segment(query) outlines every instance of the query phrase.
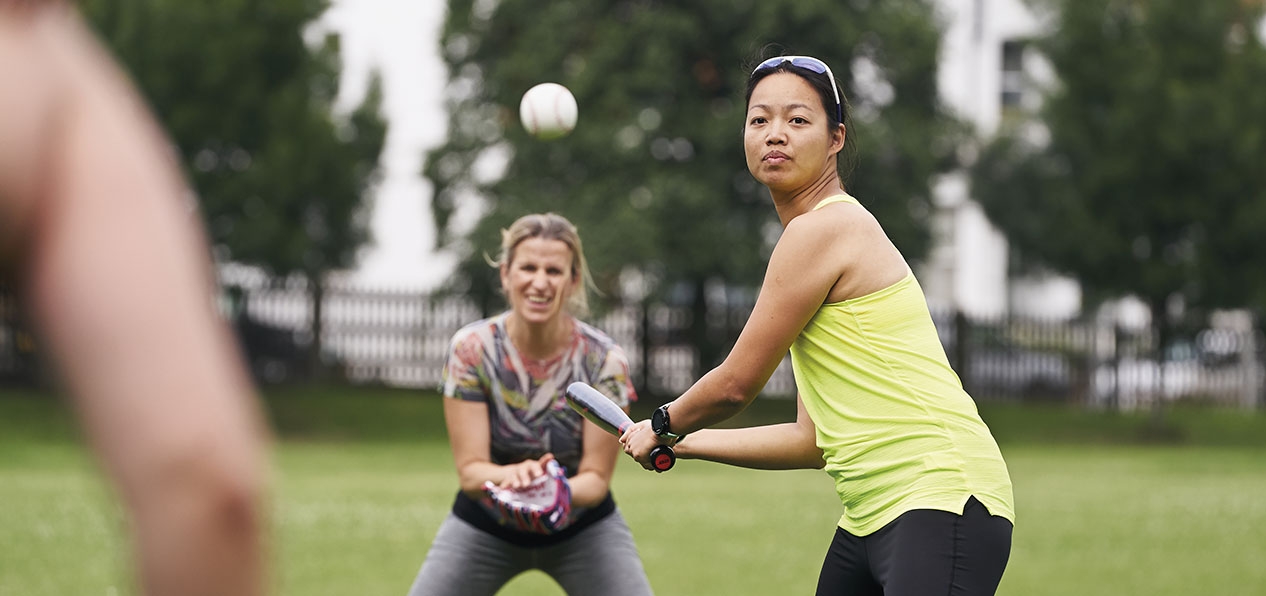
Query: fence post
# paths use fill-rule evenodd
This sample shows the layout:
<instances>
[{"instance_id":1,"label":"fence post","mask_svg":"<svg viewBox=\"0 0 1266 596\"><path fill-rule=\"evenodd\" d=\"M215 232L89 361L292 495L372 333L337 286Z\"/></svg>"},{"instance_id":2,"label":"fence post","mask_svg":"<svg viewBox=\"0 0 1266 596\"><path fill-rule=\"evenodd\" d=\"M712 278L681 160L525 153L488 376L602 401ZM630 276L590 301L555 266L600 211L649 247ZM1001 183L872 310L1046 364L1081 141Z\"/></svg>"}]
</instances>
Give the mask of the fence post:
<instances>
[{"instance_id":1,"label":"fence post","mask_svg":"<svg viewBox=\"0 0 1266 596\"><path fill-rule=\"evenodd\" d=\"M640 308L640 331L639 346L641 358L640 387L648 394L653 393L650 385L651 375L651 336L650 309L649 302L644 298L639 302Z\"/></svg>"},{"instance_id":2,"label":"fence post","mask_svg":"<svg viewBox=\"0 0 1266 596\"><path fill-rule=\"evenodd\" d=\"M1113 334L1114 339L1112 361L1112 384L1107 401L1107 406L1110 411L1120 411L1121 375L1121 361L1124 338L1124 332L1119 322L1113 322Z\"/></svg>"},{"instance_id":3,"label":"fence post","mask_svg":"<svg viewBox=\"0 0 1266 596\"><path fill-rule=\"evenodd\" d=\"M1253 310L1250 314L1250 322L1248 335L1254 346L1254 360L1255 366L1251 372L1253 384L1257 391L1255 406L1261 409L1266 409L1266 316L1259 310Z\"/></svg>"}]
</instances>

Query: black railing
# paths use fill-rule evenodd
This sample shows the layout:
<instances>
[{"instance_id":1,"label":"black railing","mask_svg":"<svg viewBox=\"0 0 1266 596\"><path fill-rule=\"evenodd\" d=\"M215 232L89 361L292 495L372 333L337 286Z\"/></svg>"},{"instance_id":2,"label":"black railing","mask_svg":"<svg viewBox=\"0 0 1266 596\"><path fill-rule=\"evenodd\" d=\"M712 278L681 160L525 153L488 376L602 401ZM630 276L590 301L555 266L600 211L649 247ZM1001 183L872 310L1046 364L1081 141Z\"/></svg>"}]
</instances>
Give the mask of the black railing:
<instances>
[{"instance_id":1,"label":"black railing","mask_svg":"<svg viewBox=\"0 0 1266 596\"><path fill-rule=\"evenodd\" d=\"M1263 398L1266 341L1249 324L1236 328L1205 328L1171 342L1160 359L1155 339L1148 329L1127 330L1091 320L1051 321L1018 317L979 319L948 311L932 312L947 355L967 390L977 399L993 401L1060 401L1114 409L1130 409L1152 403L1157 399L1195 401L1259 408L1266 404ZM459 298L441 298L419 293L368 290L334 283L325 288L320 339L314 337L312 294L301 284L260 284L256 287L239 286L223 295L223 311L235 328L256 379L265 384L308 380L320 369L351 382L418 387L437 387L451 336L460 327L482 316L476 304ZM590 320L624 346L640 393L669 398L689 387L699 367L697 350L690 344L691 307L654 303L617 305ZM0 383L33 383L41 379L37 343L21 323L20 312L10 294L0 291ZM708 337L736 337L753 304L733 299L726 303L709 303ZM795 388L789 361L784 361L767 384L764 397L794 397Z\"/></svg>"}]
</instances>

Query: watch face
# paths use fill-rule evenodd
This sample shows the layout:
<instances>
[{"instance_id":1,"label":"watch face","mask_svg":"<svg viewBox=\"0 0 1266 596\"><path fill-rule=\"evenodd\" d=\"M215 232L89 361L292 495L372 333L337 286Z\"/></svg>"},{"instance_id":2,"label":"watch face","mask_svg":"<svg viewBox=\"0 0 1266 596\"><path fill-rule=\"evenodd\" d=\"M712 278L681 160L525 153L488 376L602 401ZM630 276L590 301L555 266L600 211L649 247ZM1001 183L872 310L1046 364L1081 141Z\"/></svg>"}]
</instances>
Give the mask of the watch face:
<instances>
[{"instance_id":1,"label":"watch face","mask_svg":"<svg viewBox=\"0 0 1266 596\"><path fill-rule=\"evenodd\" d=\"M657 434L664 434L667 430L667 417L664 406L653 411L651 419L652 430Z\"/></svg>"}]
</instances>

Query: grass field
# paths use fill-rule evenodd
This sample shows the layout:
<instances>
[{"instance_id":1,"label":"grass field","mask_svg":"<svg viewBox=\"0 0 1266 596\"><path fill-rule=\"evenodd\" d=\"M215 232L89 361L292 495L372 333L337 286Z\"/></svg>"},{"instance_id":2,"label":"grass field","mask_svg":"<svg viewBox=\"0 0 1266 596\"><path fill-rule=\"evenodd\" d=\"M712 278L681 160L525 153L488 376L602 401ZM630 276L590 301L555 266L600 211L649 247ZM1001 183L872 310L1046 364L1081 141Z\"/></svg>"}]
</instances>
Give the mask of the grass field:
<instances>
[{"instance_id":1,"label":"grass field","mask_svg":"<svg viewBox=\"0 0 1266 596\"><path fill-rule=\"evenodd\" d=\"M1148 432L1147 417L1088 413L1052 407L981 406L1000 441L1015 483L1019 522L1001 595L1113 595L1266 594L1266 415L1208 410L1171 412L1163 433ZM368 389L272 393L267 403L278 434L273 519L273 579L278 595L404 595L451 501L456 481L434 394ZM652 583L660 595L812 593L817 571L840 511L829 480L821 471L756 472L685 460L669 474L653 475L622 459L613 485L618 503L631 524ZM129 558L119 508L80 443L68 415L56 401L8 390L0 393L0 596L131 594ZM761 400L734 424L748 424L790 417L791 403ZM562 591L540 574L516 578L504 594L557 595Z\"/></svg>"}]
</instances>

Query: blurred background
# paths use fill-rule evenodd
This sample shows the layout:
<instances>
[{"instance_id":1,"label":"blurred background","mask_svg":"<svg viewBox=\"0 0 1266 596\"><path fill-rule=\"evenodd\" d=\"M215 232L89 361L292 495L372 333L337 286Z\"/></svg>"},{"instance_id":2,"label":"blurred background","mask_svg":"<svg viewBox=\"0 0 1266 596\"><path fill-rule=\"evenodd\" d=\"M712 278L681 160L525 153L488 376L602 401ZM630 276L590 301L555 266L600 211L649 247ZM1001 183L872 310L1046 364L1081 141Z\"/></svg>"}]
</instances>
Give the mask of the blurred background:
<instances>
[{"instance_id":1,"label":"blurred background","mask_svg":"<svg viewBox=\"0 0 1266 596\"><path fill-rule=\"evenodd\" d=\"M183 156L220 264L224 310L237 326L257 377L264 384L336 379L404 387L434 387L449 336L460 324L503 307L495 275L483 258L496 252L500 229L525 212L558 211L579 225L601 293L594 320L625 345L644 394L669 398L722 358L750 311L768 254L780 231L767 197L745 171L740 149L741 91L751 62L768 52L811 53L831 62L851 101L860 157L848 189L877 214L922 281L952 361L978 399L1038 399L1126 409L1179 399L1256 409L1264 404L1262 318L1266 295L1260 227L1266 223L1263 170L1266 70L1260 2L1221 0L1194 7L1168 2L974 0L828 3L703 2L688 8L659 2L428 2L287 0L260 6L250 3L83 2L83 9L147 95ZM533 139L517 123L518 98L543 80L566 84L582 106L579 127L567 138L549 143ZM31 382L39 377L36 350L10 306L0 327L0 378ZM766 389L769 396L789 396L793 386L785 366Z\"/></svg>"},{"instance_id":2,"label":"blurred background","mask_svg":"<svg viewBox=\"0 0 1266 596\"><path fill-rule=\"evenodd\" d=\"M484 260L498 250L499 230L524 213L555 210L577 223L600 291L592 321L625 346L640 395L635 414L672 398L726 355L752 308L769 253L781 230L766 193L746 172L741 147L743 86L753 65L766 54L810 54L829 62L851 104L860 156L847 190L874 212L920 278L950 360L1002 443L1016 481L1021 531L1030 511L1036 530L1020 535L1003 593L1186 593L1184 586L1227 586L1225 593L1266 593L1265 538L1229 541L1234 528L1266 524L1264 447L1266 443L1266 240L1266 23L1261 0L701 0L685 3L650 0L302 0L190 2L82 0L80 8L134 78L169 133L196 193L220 272L222 312L235 328L280 436L355 450L365 439L433 442L438 488L428 510L381 522L417 530L397 539L406 562L389 591L404 593L454 487L435 391L452 332L503 307L495 271ZM0 286L0 390L11 456L22 443L65 440L50 378L13 296ZM519 97L546 80L566 85L579 101L579 126L564 139L547 142L529 136L518 122ZM746 423L794 416L789 362L773 376ZM292 553L283 566L284 591L321 593L307 556ZM814 578L824 542L810 544L801 584ZM0 582L0 594L54 593L25 584ZM1163 546L1130 559L1120 540ZM1167 533L1180 519L1209 531L1207 535ZM1086 584L1063 584L1072 568L1090 570ZM417 483L398 489L400 503L417 503ZM1178 485L1203 491L1146 500ZM1139 573L1191 559L1179 572ZM1082 534L1066 534L1070 518L1088 522ZM832 508L828 482L812 487ZM1225 577L1205 574L1219 564L1236 570ZM659 547L638 539L651 561Z\"/></svg>"}]
</instances>

